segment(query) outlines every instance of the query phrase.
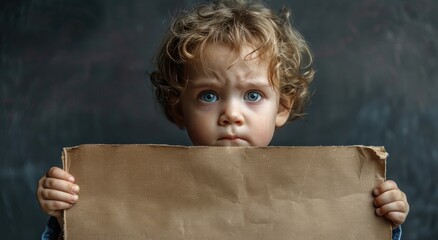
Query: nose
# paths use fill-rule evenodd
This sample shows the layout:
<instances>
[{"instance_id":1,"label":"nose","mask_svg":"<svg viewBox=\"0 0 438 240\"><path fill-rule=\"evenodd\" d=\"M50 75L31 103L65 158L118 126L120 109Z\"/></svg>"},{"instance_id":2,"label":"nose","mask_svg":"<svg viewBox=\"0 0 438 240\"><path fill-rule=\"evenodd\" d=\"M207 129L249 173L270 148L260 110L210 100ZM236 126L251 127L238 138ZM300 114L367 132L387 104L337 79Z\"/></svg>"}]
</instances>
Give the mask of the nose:
<instances>
[{"instance_id":1,"label":"nose","mask_svg":"<svg viewBox=\"0 0 438 240\"><path fill-rule=\"evenodd\" d=\"M237 125L239 126L244 124L244 117L241 111L240 104L236 101L232 101L232 100L225 103L224 102L224 106L218 120L219 125L223 126L230 125Z\"/></svg>"}]
</instances>

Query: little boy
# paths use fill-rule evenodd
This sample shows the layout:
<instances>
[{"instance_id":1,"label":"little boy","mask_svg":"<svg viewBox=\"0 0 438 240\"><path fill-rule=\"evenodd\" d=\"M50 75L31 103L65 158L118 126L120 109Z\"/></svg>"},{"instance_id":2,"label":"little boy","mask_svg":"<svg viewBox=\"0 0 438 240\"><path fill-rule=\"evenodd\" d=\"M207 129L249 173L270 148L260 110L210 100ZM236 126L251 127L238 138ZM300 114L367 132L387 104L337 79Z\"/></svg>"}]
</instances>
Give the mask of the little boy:
<instances>
[{"instance_id":1,"label":"little boy","mask_svg":"<svg viewBox=\"0 0 438 240\"><path fill-rule=\"evenodd\" d=\"M151 80L154 85L157 99L163 108L168 119L181 128L186 128L193 145L218 146L267 146L272 139L275 129L302 115L304 105L308 96L308 86L314 75L310 50L302 37L289 23L289 14L285 9L278 15L257 2L236 1L220 1L200 5L195 9L176 18L164 40L162 47L157 59L157 69L151 75ZM74 178L62 169L53 167L38 182L37 197L42 210L51 216L42 239L55 239L60 236L63 210L71 208L78 200L79 186L75 184ZM376 214L390 220L394 226L393 239L400 239L401 231L399 226L404 222L409 211L409 205L405 195L393 181L387 181L374 188Z\"/></svg>"}]
</instances>

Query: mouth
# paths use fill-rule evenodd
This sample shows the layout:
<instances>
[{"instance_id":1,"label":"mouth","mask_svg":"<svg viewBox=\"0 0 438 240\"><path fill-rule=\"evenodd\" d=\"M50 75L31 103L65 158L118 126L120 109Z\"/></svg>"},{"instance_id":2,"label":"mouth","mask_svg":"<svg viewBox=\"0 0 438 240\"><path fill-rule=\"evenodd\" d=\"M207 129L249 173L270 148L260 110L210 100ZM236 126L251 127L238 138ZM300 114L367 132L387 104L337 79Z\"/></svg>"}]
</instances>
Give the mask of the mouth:
<instances>
[{"instance_id":1,"label":"mouth","mask_svg":"<svg viewBox=\"0 0 438 240\"><path fill-rule=\"evenodd\" d=\"M234 136L227 136L219 138L219 140L235 140L242 139L240 137L236 136L232 135Z\"/></svg>"},{"instance_id":2,"label":"mouth","mask_svg":"<svg viewBox=\"0 0 438 240\"><path fill-rule=\"evenodd\" d=\"M247 141L246 139L239 136L233 135L229 135L221 137L217 140L225 142L242 143Z\"/></svg>"},{"instance_id":3,"label":"mouth","mask_svg":"<svg viewBox=\"0 0 438 240\"><path fill-rule=\"evenodd\" d=\"M222 146L246 146L250 145L247 140L239 136L233 135L229 135L221 137L220 137L217 142L217 145Z\"/></svg>"}]
</instances>

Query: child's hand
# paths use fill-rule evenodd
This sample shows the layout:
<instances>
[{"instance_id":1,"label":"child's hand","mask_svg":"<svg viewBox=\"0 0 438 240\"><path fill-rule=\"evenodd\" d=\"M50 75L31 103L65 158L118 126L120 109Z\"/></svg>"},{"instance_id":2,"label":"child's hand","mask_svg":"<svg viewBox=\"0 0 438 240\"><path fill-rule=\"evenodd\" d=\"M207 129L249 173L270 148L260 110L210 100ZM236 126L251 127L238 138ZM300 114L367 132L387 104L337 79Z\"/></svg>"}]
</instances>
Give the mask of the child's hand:
<instances>
[{"instance_id":1,"label":"child's hand","mask_svg":"<svg viewBox=\"0 0 438 240\"><path fill-rule=\"evenodd\" d=\"M405 193L400 190L395 182L390 180L384 182L374 189L373 193L375 197L374 202L376 209L376 214L380 216L384 216L392 222L394 228L402 224L405 220L409 212L409 205Z\"/></svg>"},{"instance_id":2,"label":"child's hand","mask_svg":"<svg viewBox=\"0 0 438 240\"><path fill-rule=\"evenodd\" d=\"M42 210L48 214L55 217L60 221L63 214L63 210L71 208L78 200L79 186L73 183L75 182L74 177L65 171L57 167L53 167L38 181L38 187L36 193L39 204Z\"/></svg>"}]
</instances>

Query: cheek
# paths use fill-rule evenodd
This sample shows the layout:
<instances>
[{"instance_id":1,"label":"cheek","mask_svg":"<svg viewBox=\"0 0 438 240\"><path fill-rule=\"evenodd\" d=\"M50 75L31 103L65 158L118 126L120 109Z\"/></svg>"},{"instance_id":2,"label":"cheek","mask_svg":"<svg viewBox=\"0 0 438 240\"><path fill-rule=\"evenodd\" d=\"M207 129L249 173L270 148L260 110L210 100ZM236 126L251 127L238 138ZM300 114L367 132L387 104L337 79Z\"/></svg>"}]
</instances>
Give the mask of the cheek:
<instances>
[{"instance_id":1,"label":"cheek","mask_svg":"<svg viewBox=\"0 0 438 240\"><path fill-rule=\"evenodd\" d=\"M191 125L197 127L195 126L203 127L201 126L212 124L212 123L215 119L217 114L214 107L199 107L189 106L184 112L184 118L187 125L187 126Z\"/></svg>"},{"instance_id":2,"label":"cheek","mask_svg":"<svg viewBox=\"0 0 438 240\"><path fill-rule=\"evenodd\" d=\"M271 122L265 122L265 124L260 124L257 126L256 135L255 141L257 146L268 146L273 137L275 130L275 124L271 124Z\"/></svg>"},{"instance_id":3,"label":"cheek","mask_svg":"<svg viewBox=\"0 0 438 240\"><path fill-rule=\"evenodd\" d=\"M185 111L184 116L187 132L191 140L194 145L210 145L210 139L213 135L214 128L216 121L216 116L214 112L210 110L204 109L193 110L193 108L189 111Z\"/></svg>"},{"instance_id":4,"label":"cheek","mask_svg":"<svg viewBox=\"0 0 438 240\"><path fill-rule=\"evenodd\" d=\"M253 137L254 144L257 146L267 146L270 142L271 141L275 131L275 126L276 114L275 107L271 106L270 111L265 111L262 113L255 113L252 120L252 130L251 130Z\"/></svg>"}]
</instances>

